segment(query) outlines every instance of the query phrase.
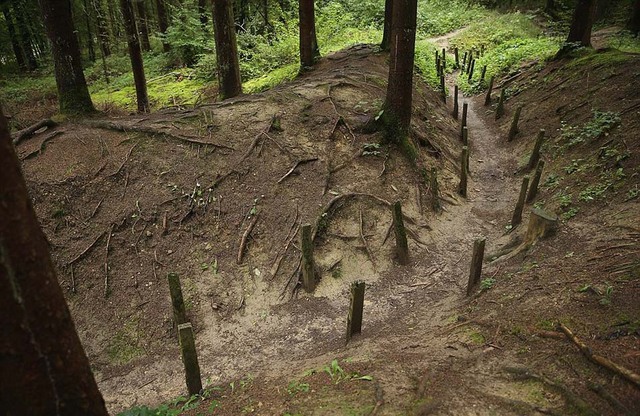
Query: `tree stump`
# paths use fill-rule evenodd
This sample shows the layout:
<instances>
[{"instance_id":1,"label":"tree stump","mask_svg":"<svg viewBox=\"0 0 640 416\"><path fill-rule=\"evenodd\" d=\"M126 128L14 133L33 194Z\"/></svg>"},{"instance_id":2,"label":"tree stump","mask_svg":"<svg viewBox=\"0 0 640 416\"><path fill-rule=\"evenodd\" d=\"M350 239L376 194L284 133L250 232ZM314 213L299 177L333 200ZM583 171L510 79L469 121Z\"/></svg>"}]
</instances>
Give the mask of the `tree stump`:
<instances>
[{"instance_id":1,"label":"tree stump","mask_svg":"<svg viewBox=\"0 0 640 416\"><path fill-rule=\"evenodd\" d=\"M191 323L185 323L178 326L178 330L181 353L182 358L185 369L185 377L189 395L199 394L202 389L201 375L195 345L195 341Z\"/></svg>"},{"instance_id":2,"label":"tree stump","mask_svg":"<svg viewBox=\"0 0 640 416\"><path fill-rule=\"evenodd\" d=\"M310 224L306 224L302 226L301 235L302 266L302 285L306 292L312 292L315 288L316 283L315 274L315 267L313 253L312 228Z\"/></svg>"},{"instance_id":3,"label":"tree stump","mask_svg":"<svg viewBox=\"0 0 640 416\"><path fill-rule=\"evenodd\" d=\"M537 240L551 236L557 231L558 219L556 215L540 209L532 209L526 234L525 235L525 244L531 245L537 241Z\"/></svg>"},{"instance_id":4,"label":"tree stump","mask_svg":"<svg viewBox=\"0 0 640 416\"><path fill-rule=\"evenodd\" d=\"M348 343L354 334L355 335L361 333L362 322L363 318L363 311L365 288L365 282L357 281L351 284L350 306L347 321L347 327L346 342Z\"/></svg>"}]
</instances>

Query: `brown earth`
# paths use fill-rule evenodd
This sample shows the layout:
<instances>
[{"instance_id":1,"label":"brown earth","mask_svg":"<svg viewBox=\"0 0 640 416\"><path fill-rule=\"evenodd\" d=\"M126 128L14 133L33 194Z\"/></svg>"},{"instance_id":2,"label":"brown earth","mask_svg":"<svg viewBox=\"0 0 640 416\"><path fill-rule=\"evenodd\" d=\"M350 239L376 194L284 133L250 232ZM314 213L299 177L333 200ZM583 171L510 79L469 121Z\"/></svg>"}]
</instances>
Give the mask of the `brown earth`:
<instances>
[{"instance_id":1,"label":"brown earth","mask_svg":"<svg viewBox=\"0 0 640 416\"><path fill-rule=\"evenodd\" d=\"M209 387L206 400L189 414L372 414L622 414L600 389L613 395L630 414L640 411L640 392L628 382L589 361L563 337L545 338L560 320L598 353L637 372L640 368L640 290L638 206L639 119L638 55L615 59L610 51L579 61L553 63L508 76L507 114L496 124L492 107L483 107L483 97L470 97L471 175L468 199L458 197L459 126L434 90L417 81L412 129L420 145L421 165L416 169L378 134L362 134L357 128L378 112L386 85L386 57L360 45L322 60L316 69L275 90L222 103L108 120L125 132L96 127L98 120L67 122L55 130L64 132L52 138L47 131L17 146L38 215L47 235L78 330L110 410L115 413L133 405L155 405L186 393L165 276L171 271L181 275L189 316L195 328L201 369ZM549 210L565 215L557 235L510 259L499 259L484 265L485 289L467 299L464 295L473 239L487 237L487 261L526 227L506 233L523 173L514 174L526 159L538 128L545 128L550 137L543 151L547 164L544 183L551 173L563 177L547 183L536 200ZM315 248L321 279L312 295L297 289L298 244L294 234L303 223L319 224ZM581 129L592 116L590 109L619 113L620 124L601 136L569 146L559 131L562 122ZM411 265L401 267L393 261L393 234L385 238L391 222L390 208L381 200L401 200L410 232ZM367 281L363 334L344 346L349 284L357 279ZM438 167L444 213L434 215L422 168ZM512 110L525 102L518 138L509 144L505 138ZM256 214L258 220L238 265L237 260L241 237ZM604 181L604 191L582 202L579 195ZM324 208L336 196L350 194L345 198L323 217ZM290 176L284 176L297 161L318 158L299 165Z\"/></svg>"}]
</instances>

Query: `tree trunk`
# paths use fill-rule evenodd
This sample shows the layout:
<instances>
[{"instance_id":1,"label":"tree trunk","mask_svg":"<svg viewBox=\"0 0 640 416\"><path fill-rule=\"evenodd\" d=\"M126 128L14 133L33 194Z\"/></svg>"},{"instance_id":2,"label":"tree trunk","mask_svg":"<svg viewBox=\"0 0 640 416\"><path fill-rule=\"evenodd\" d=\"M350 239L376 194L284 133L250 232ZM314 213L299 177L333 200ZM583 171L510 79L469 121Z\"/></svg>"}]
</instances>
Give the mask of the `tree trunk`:
<instances>
[{"instance_id":1,"label":"tree trunk","mask_svg":"<svg viewBox=\"0 0 640 416\"><path fill-rule=\"evenodd\" d=\"M230 98L242 93L242 89L239 66L235 31L234 27L233 8L231 0L215 0L213 6L213 15L218 73L219 93L221 99L225 99Z\"/></svg>"},{"instance_id":2,"label":"tree trunk","mask_svg":"<svg viewBox=\"0 0 640 416\"><path fill-rule=\"evenodd\" d=\"M86 22L86 24L88 43L87 41L89 60L92 62L94 62L96 58L95 54L94 43L93 32L91 26L91 18L90 9L87 0L83 0L83 5Z\"/></svg>"},{"instance_id":3,"label":"tree trunk","mask_svg":"<svg viewBox=\"0 0 640 416\"><path fill-rule=\"evenodd\" d=\"M166 10L164 0L156 0L156 5L159 29L162 34L166 34L168 27L168 19ZM167 53L170 49L170 45L169 45L164 38L162 41L163 45L163 51Z\"/></svg>"},{"instance_id":4,"label":"tree trunk","mask_svg":"<svg viewBox=\"0 0 640 416\"><path fill-rule=\"evenodd\" d=\"M28 70L34 70L38 68L38 64L34 54L33 44L30 29L27 23L28 19L27 12L22 2L16 2L16 21L20 34L22 49L25 55Z\"/></svg>"},{"instance_id":5,"label":"tree trunk","mask_svg":"<svg viewBox=\"0 0 640 416\"><path fill-rule=\"evenodd\" d=\"M77 415L106 416L107 412L76 331L51 261L46 239L40 228L29 198L28 193L10 137L6 120L0 111L0 166L4 167L0 178L0 320L3 330L0 342L0 404L3 414L20 415Z\"/></svg>"},{"instance_id":6,"label":"tree trunk","mask_svg":"<svg viewBox=\"0 0 640 416\"><path fill-rule=\"evenodd\" d=\"M413 88L412 81L414 65L415 42L417 9L417 0L394 0L392 11L391 54L387 93L385 102L383 106L383 120L391 136L396 140L401 141L405 139L409 132L411 120L412 104L412 92Z\"/></svg>"},{"instance_id":7,"label":"tree trunk","mask_svg":"<svg viewBox=\"0 0 640 416\"><path fill-rule=\"evenodd\" d=\"M22 70L28 70L26 63L23 50L17 37L14 24L9 5L5 5L2 9L6 24L13 51L15 56L18 67Z\"/></svg>"},{"instance_id":8,"label":"tree trunk","mask_svg":"<svg viewBox=\"0 0 640 416\"><path fill-rule=\"evenodd\" d=\"M142 50L146 52L150 51L150 43L147 22L147 17L144 0L134 0L136 5L137 18L139 39L140 39L141 43Z\"/></svg>"},{"instance_id":9,"label":"tree trunk","mask_svg":"<svg viewBox=\"0 0 640 416\"><path fill-rule=\"evenodd\" d=\"M80 52L71 13L70 0L40 0L44 24L50 41L54 62L55 75L61 112L66 113L86 113L95 111L88 90L82 68Z\"/></svg>"},{"instance_id":10,"label":"tree trunk","mask_svg":"<svg viewBox=\"0 0 640 416\"><path fill-rule=\"evenodd\" d=\"M578 44L584 47L591 47L591 34L597 7L597 0L578 0L574 14L569 34L566 43L571 44Z\"/></svg>"},{"instance_id":11,"label":"tree trunk","mask_svg":"<svg viewBox=\"0 0 640 416\"><path fill-rule=\"evenodd\" d=\"M640 32L640 0L635 0L633 4L633 8L632 12L631 17L626 27L637 37Z\"/></svg>"},{"instance_id":12,"label":"tree trunk","mask_svg":"<svg viewBox=\"0 0 640 416\"><path fill-rule=\"evenodd\" d=\"M299 7L300 49L301 68L312 67L320 54L317 42L315 27L314 4L314 0L299 0Z\"/></svg>"},{"instance_id":13,"label":"tree trunk","mask_svg":"<svg viewBox=\"0 0 640 416\"><path fill-rule=\"evenodd\" d=\"M385 0L385 12L384 23L383 36L382 41L380 47L383 51L389 51L390 49L391 26L392 18L392 12L393 0Z\"/></svg>"},{"instance_id":14,"label":"tree trunk","mask_svg":"<svg viewBox=\"0 0 640 416\"><path fill-rule=\"evenodd\" d=\"M120 0L120 5L123 17L123 21L127 37L127 41L134 79L137 101L138 113L149 112L149 101L147 93L146 83L142 55L134 14L133 7L130 0Z\"/></svg>"},{"instance_id":15,"label":"tree trunk","mask_svg":"<svg viewBox=\"0 0 640 416\"><path fill-rule=\"evenodd\" d=\"M107 27L107 22L105 16L104 10L100 0L92 0L92 2L96 24L97 33L100 47L103 57L108 57L111 53L109 39L109 35Z\"/></svg>"},{"instance_id":16,"label":"tree trunk","mask_svg":"<svg viewBox=\"0 0 640 416\"><path fill-rule=\"evenodd\" d=\"M198 0L198 6L199 18L202 28L203 31L206 31L207 26L208 22L207 12L206 5L206 0Z\"/></svg>"},{"instance_id":17,"label":"tree trunk","mask_svg":"<svg viewBox=\"0 0 640 416\"><path fill-rule=\"evenodd\" d=\"M109 24L111 28L111 32L115 39L121 39L121 28L119 24L119 15L116 7L113 2L118 0L106 0L107 6L108 8Z\"/></svg>"}]
</instances>

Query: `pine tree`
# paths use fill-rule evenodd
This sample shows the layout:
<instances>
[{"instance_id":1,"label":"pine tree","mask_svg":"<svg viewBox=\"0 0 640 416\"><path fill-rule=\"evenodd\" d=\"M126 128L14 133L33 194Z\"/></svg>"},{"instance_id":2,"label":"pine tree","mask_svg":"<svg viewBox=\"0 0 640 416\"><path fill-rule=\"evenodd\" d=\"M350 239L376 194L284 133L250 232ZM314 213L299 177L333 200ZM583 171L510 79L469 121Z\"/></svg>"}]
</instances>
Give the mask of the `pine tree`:
<instances>
[{"instance_id":1,"label":"pine tree","mask_svg":"<svg viewBox=\"0 0 640 416\"><path fill-rule=\"evenodd\" d=\"M213 15L218 73L219 93L221 99L227 99L238 95L242 93L242 89L239 66L236 40L235 25L233 14L233 6L231 0L215 0L213 6Z\"/></svg>"},{"instance_id":2,"label":"pine tree","mask_svg":"<svg viewBox=\"0 0 640 416\"><path fill-rule=\"evenodd\" d=\"M315 26L315 21L314 0L299 0L299 7L300 49L301 68L312 67L320 55L317 40Z\"/></svg>"},{"instance_id":3,"label":"pine tree","mask_svg":"<svg viewBox=\"0 0 640 416\"><path fill-rule=\"evenodd\" d=\"M122 12L124 25L127 38L128 47L136 91L138 113L148 112L150 109L143 63L142 54L138 32L134 15L133 6L130 0L120 0L120 5Z\"/></svg>"}]
</instances>

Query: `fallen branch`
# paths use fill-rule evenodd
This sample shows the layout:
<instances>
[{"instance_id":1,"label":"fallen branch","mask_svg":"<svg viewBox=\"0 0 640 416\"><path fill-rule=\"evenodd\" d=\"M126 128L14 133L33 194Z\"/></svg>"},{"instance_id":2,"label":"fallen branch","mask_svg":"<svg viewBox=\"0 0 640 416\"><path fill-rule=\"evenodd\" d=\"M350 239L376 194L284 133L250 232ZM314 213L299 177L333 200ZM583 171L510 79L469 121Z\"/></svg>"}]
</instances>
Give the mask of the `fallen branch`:
<instances>
[{"instance_id":1,"label":"fallen branch","mask_svg":"<svg viewBox=\"0 0 640 416\"><path fill-rule=\"evenodd\" d=\"M93 242L74 258L66 263L67 267L73 264L78 261L86 255L97 243L104 235L106 231L104 231L98 235Z\"/></svg>"},{"instance_id":2,"label":"fallen branch","mask_svg":"<svg viewBox=\"0 0 640 416\"><path fill-rule=\"evenodd\" d=\"M631 382L633 384L638 388L640 388L640 376L632 371L622 366L617 364L606 358L593 353L590 348L575 336L570 329L563 324L559 322L558 327L567 337L571 341L575 344L586 358L599 365L606 368Z\"/></svg>"},{"instance_id":3,"label":"fallen branch","mask_svg":"<svg viewBox=\"0 0 640 416\"><path fill-rule=\"evenodd\" d=\"M318 160L318 157L313 157L315 158L310 158L297 161L290 170L277 181L277 183L280 183L290 175L294 172L297 167L303 164Z\"/></svg>"},{"instance_id":4,"label":"fallen branch","mask_svg":"<svg viewBox=\"0 0 640 416\"><path fill-rule=\"evenodd\" d=\"M237 264L241 264L243 255L247 240L249 236L256 224L260 213L256 213L256 214L251 221L242 236L238 252L237 259Z\"/></svg>"},{"instance_id":5,"label":"fallen branch","mask_svg":"<svg viewBox=\"0 0 640 416\"><path fill-rule=\"evenodd\" d=\"M36 132L44 127L54 127L58 124L50 119L44 119L24 129L18 131L12 135L13 139L13 144L16 145L22 141L34 135Z\"/></svg>"}]
</instances>

